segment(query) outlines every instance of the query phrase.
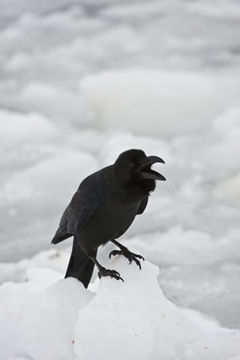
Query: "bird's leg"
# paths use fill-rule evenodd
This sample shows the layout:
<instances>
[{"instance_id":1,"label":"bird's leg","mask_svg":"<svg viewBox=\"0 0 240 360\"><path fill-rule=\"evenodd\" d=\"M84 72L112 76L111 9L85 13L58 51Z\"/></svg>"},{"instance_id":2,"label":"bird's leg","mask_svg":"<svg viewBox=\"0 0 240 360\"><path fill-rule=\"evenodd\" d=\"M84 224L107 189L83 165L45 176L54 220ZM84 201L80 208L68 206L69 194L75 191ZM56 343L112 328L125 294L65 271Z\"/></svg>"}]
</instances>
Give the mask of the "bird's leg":
<instances>
[{"instance_id":1,"label":"bird's leg","mask_svg":"<svg viewBox=\"0 0 240 360\"><path fill-rule=\"evenodd\" d=\"M122 280L124 283L124 281L121 277L119 273L115 270L107 269L102 266L97 260L95 257L91 257L91 259L95 264L97 267L99 271L98 274L99 278L109 276L112 278L115 278L117 280Z\"/></svg>"},{"instance_id":2,"label":"bird's leg","mask_svg":"<svg viewBox=\"0 0 240 360\"><path fill-rule=\"evenodd\" d=\"M130 251L124 246L115 240L113 240L111 241L121 249L119 250L114 250L110 252L109 257L110 258L112 257L110 256L121 255L125 256L128 259L130 264L134 261L140 269L141 271L141 264L139 260L139 259L144 261L145 260L143 256L133 253Z\"/></svg>"}]
</instances>

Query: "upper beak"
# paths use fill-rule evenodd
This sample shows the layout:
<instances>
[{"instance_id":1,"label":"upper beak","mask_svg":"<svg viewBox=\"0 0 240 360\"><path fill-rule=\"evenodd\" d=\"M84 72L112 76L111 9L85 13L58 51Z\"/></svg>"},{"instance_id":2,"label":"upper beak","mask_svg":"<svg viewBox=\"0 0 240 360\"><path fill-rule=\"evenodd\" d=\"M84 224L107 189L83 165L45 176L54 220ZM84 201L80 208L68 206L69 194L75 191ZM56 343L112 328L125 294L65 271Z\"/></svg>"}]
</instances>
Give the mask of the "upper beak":
<instances>
[{"instance_id":1,"label":"upper beak","mask_svg":"<svg viewBox=\"0 0 240 360\"><path fill-rule=\"evenodd\" d=\"M164 163L165 164L164 160L161 158L157 156L148 156L145 160L144 162L144 166L149 165L151 165L158 162L160 163Z\"/></svg>"},{"instance_id":2,"label":"upper beak","mask_svg":"<svg viewBox=\"0 0 240 360\"><path fill-rule=\"evenodd\" d=\"M157 180L166 181L166 179L164 176L157 172L151 169L151 165L152 165L155 163L165 163L164 160L157 156L148 156L139 167L140 173L142 178L149 179Z\"/></svg>"}]
</instances>

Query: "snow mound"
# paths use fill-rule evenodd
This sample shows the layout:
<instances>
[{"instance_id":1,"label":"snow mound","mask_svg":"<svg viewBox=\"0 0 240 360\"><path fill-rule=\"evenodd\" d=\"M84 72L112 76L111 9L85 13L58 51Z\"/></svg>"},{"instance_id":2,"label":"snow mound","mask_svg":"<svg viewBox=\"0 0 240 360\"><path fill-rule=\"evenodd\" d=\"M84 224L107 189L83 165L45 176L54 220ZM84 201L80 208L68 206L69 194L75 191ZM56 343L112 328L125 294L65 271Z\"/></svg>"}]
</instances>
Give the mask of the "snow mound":
<instances>
[{"instance_id":1,"label":"snow mound","mask_svg":"<svg viewBox=\"0 0 240 360\"><path fill-rule=\"evenodd\" d=\"M45 268L29 268L24 281L20 283L7 282L0 287L0 338L1 360L18 359L50 360L111 359L129 359L137 358L141 360L153 360L161 358L167 360L181 359L186 360L200 359L209 360L228 360L237 358L240 351L240 331L224 329L213 321L205 318L195 311L181 309L166 299L157 282L158 271L157 267L147 262L143 263L142 272L134 264L130 266L124 258L116 258L108 265L120 272L125 281L124 283L108 278L104 278L94 284L96 292L87 290L75 279L71 278L60 280L61 276L58 271Z\"/></svg>"}]
</instances>

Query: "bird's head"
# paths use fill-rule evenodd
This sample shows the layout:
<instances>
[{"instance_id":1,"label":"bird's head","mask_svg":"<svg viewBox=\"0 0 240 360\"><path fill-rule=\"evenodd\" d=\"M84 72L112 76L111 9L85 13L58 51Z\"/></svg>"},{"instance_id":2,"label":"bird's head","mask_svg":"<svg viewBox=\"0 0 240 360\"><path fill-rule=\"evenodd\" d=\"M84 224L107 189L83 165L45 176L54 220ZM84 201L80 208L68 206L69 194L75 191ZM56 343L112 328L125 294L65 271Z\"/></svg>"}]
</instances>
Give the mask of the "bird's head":
<instances>
[{"instance_id":1,"label":"bird's head","mask_svg":"<svg viewBox=\"0 0 240 360\"><path fill-rule=\"evenodd\" d=\"M130 149L120 154L116 161L114 165L115 173L117 177L119 182L125 185L131 185L136 186L140 188L145 192L149 193L149 192L154 190L156 185L155 182L156 180L165 181L166 179L165 177L156 171L151 169L151 166L155 163L165 163L160 157L156 156L147 156L144 151L136 149Z\"/></svg>"}]
</instances>

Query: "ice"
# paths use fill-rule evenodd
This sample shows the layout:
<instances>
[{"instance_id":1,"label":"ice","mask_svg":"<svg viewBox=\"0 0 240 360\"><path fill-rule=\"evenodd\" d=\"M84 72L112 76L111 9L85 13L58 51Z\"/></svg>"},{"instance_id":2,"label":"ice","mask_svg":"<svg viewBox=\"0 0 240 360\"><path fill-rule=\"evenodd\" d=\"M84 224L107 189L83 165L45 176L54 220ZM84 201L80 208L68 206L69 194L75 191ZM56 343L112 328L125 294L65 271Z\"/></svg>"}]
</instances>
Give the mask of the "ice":
<instances>
[{"instance_id":1,"label":"ice","mask_svg":"<svg viewBox=\"0 0 240 360\"><path fill-rule=\"evenodd\" d=\"M29 358L28 357L18 356L13 356L15 357L11 357L7 360L29 360Z\"/></svg>"},{"instance_id":2,"label":"ice","mask_svg":"<svg viewBox=\"0 0 240 360\"><path fill-rule=\"evenodd\" d=\"M240 109L238 108L234 108L229 110L221 116L215 119L214 120L213 124L214 130L218 133L223 137L229 137L233 140L239 136L240 130Z\"/></svg>"},{"instance_id":3,"label":"ice","mask_svg":"<svg viewBox=\"0 0 240 360\"><path fill-rule=\"evenodd\" d=\"M56 200L57 202L61 193L61 189L67 186L74 189L74 187L69 184L68 174L76 178L81 176L83 178L87 176L90 168L93 173L96 167L95 159L91 155L77 152L67 152L51 157L47 160L36 165L12 177L12 180L8 181L5 188L3 188L2 195L6 200L15 202L19 200L28 198L30 202L32 201L36 201L44 196L48 197L46 189L50 191L52 197ZM59 179L59 186L56 186L56 179ZM77 181L75 187L79 184ZM19 192L19 188L21 188L21 192Z\"/></svg>"},{"instance_id":4,"label":"ice","mask_svg":"<svg viewBox=\"0 0 240 360\"><path fill-rule=\"evenodd\" d=\"M110 279L103 280L100 284L96 295L89 305L89 306L80 310L79 317L76 327L76 343L75 347L78 358L82 357L87 360L92 358L95 352L100 357L121 359L123 355L128 359L135 357L141 359L154 359L161 355L164 359L170 359L176 357L175 347L194 337L196 331L190 322L182 316L178 309L164 297L156 281L157 269L150 264L144 264L142 273L135 268L130 269L126 261L121 261L120 264L116 261L111 265L118 270L125 280L124 284L117 282L113 283ZM91 337L95 339L94 350L89 346L89 340ZM124 355L124 348L127 353ZM104 309L101 307L104 303Z\"/></svg>"},{"instance_id":5,"label":"ice","mask_svg":"<svg viewBox=\"0 0 240 360\"><path fill-rule=\"evenodd\" d=\"M92 359L96 356L107 360L137 357L142 360L152 360L162 358L168 360L173 360L177 358L185 360L199 359L220 360L230 360L239 354L240 348L240 330L231 330L222 328L215 322L192 310L179 308L167 299L160 288L157 279L158 271L157 267L145 261L141 271L133 264L129 266L128 261L117 257L107 265L120 272L125 281L124 283L108 278L102 278L94 291L86 290L80 282L73 278L59 279L60 273L51 268L50 253L46 252L41 255L49 267L38 268L39 259L32 259L32 267L27 266L28 277L18 284L10 282L3 284L0 288L0 332L1 360L17 359L52 360L65 360Z\"/></svg>"},{"instance_id":6,"label":"ice","mask_svg":"<svg viewBox=\"0 0 240 360\"><path fill-rule=\"evenodd\" d=\"M148 154L155 154L164 158L166 165L157 167L167 178L167 182L156 188L143 215L136 218L132 226L121 239L129 248L139 252L160 268L158 280L168 299L177 305L198 310L218 319L222 326L240 327L239 198L239 166L238 155L240 151L239 68L240 60L239 51L240 15L239 0L188 1L176 0L151 1L107 0L58 0L33 2L28 0L0 0L0 268L0 282L22 283L26 280L42 288L47 282L44 267L53 269L48 274L49 284L63 277L66 269L72 240L67 240L56 249L46 253L37 253L50 248L50 241L56 229L62 212L82 179L92 172L115 161L120 152L130 148L142 148ZM98 251L100 260L106 263L110 244ZM32 360L31 355L20 353L15 357ZM203 358L206 351L199 342L199 353ZM232 359L237 360L237 356L228 354ZM209 346L214 347L214 339ZM192 351L189 346L188 357Z\"/></svg>"},{"instance_id":7,"label":"ice","mask_svg":"<svg viewBox=\"0 0 240 360\"><path fill-rule=\"evenodd\" d=\"M5 360L12 356L20 354L26 354L35 359L69 359L73 358L72 349L72 341L74 334L73 330L73 325L76 319L78 310L89 300L89 294L75 279L61 280L48 287L49 283L49 278L53 277L52 270L41 270L41 277L45 279L44 286L42 280L39 284L39 272L34 271L29 278L26 283L17 284L7 283L1 287L1 306L5 313L5 317L1 312L1 359Z\"/></svg>"},{"instance_id":8,"label":"ice","mask_svg":"<svg viewBox=\"0 0 240 360\"><path fill-rule=\"evenodd\" d=\"M154 234L141 235L137 238L131 240L131 244L136 247L144 249L145 253L148 252L148 246L145 244L151 244L151 251L155 248L154 252L155 254L153 258L157 261L157 259L161 259L160 262L163 265L175 264L176 266L180 265L191 266L212 265L221 261L230 261L234 256L234 254L237 250L236 258L239 259L238 252L238 248L240 245L238 241L239 231L230 231L227 237L219 237L216 242L208 233L193 230L185 231L180 227L176 227L167 232L163 233L159 232L155 232Z\"/></svg>"},{"instance_id":9,"label":"ice","mask_svg":"<svg viewBox=\"0 0 240 360\"><path fill-rule=\"evenodd\" d=\"M56 121L66 123L70 123L80 125L91 124L91 114L89 110L81 100L81 95L78 91L74 92L70 90L57 88L57 87L47 84L41 83L32 83L28 84L23 88L18 100L21 104L21 108L26 112L30 108L44 116L49 116Z\"/></svg>"},{"instance_id":10,"label":"ice","mask_svg":"<svg viewBox=\"0 0 240 360\"><path fill-rule=\"evenodd\" d=\"M36 113L22 114L11 112L4 110L0 110L0 135L1 147L6 147L10 149L14 146L18 146L27 142L28 144L37 142L41 144L47 141L54 140L58 133L57 129L53 123L48 119Z\"/></svg>"},{"instance_id":11,"label":"ice","mask_svg":"<svg viewBox=\"0 0 240 360\"><path fill-rule=\"evenodd\" d=\"M51 273L54 277L57 274L64 273L66 268L68 259L70 255L70 248L68 253L65 248L64 250L56 251L56 249L50 249L52 250L43 251L39 253L30 259L23 259L16 263L0 263L0 273L1 275L0 280L0 284L7 282L22 282L30 277L34 276L35 281L37 281L37 275L39 275L39 281L41 278L41 272L34 273L34 268L41 269L50 268L53 270ZM46 283L46 278L44 278L44 282ZM29 273L29 268L31 270Z\"/></svg>"},{"instance_id":12,"label":"ice","mask_svg":"<svg viewBox=\"0 0 240 360\"><path fill-rule=\"evenodd\" d=\"M166 165L157 167L167 178L167 182L158 186L143 216L138 216L124 237L127 246L132 246L141 251L148 259L161 267L159 280L166 294L179 305L192 307L218 318L224 326L236 327L240 325L239 300L240 302L238 245L239 231L239 209L237 200L239 195L239 171L236 155L240 150L238 138L238 108L233 108L210 120L207 132L167 137L153 137L149 135L137 135L128 131L104 130L65 127L63 123L58 123L41 115L40 120L33 115L20 115L7 111L6 116L9 122L0 122L7 136L2 136L2 149L4 155L1 165L1 234L0 244L2 261L12 261L35 253L40 250L49 248L51 239L57 227L61 214L81 180L90 173L113 162L121 151L131 148L143 148L147 154L158 154L165 159ZM1 281L19 281L26 272L19 264L17 273L12 264L1 264ZM24 124L20 131L12 133L9 125L14 117L13 125L18 124L18 120ZM63 274L68 263L66 256L65 265L60 268ZM105 256L106 249L101 249L98 256ZM66 241L62 247L71 245L71 241ZM13 147L17 141L18 148ZM36 129L33 125L36 118Z\"/></svg>"},{"instance_id":13,"label":"ice","mask_svg":"<svg viewBox=\"0 0 240 360\"><path fill-rule=\"evenodd\" d=\"M86 98L86 100L95 115L96 124L102 128L127 129L146 134L157 135L163 137L167 135L185 134L202 130L207 128L211 119L222 113L231 106L238 101L237 93L239 93L240 89L236 89L237 83L234 82L229 84L229 80L220 82L218 78L215 78L209 75L202 75L191 73L165 72L163 73L155 71L130 69L130 70L118 72L108 72L86 78L82 84L83 94ZM217 91L217 97L213 96ZM178 115L181 114L181 121Z\"/></svg>"},{"instance_id":14,"label":"ice","mask_svg":"<svg viewBox=\"0 0 240 360\"><path fill-rule=\"evenodd\" d=\"M192 231L185 231L179 227L173 229L168 232L157 232L154 234L139 234L139 236L131 239L131 242L125 242L126 246L134 248L160 266L160 271L159 280L164 292L168 294L169 298L180 305L200 310L219 319L224 326L238 327L240 314L238 305L240 300L239 293L239 285L236 280L240 273L238 250L239 246L239 230L229 230L225 236L210 237L208 233ZM226 304L232 304L227 307Z\"/></svg>"},{"instance_id":15,"label":"ice","mask_svg":"<svg viewBox=\"0 0 240 360\"><path fill-rule=\"evenodd\" d=\"M0 191L0 197L8 211L2 212L0 216L2 220L2 230L1 234L3 247L1 251L5 252L5 258L11 251L11 247L17 249L19 255L25 255L24 245L30 236L35 241L30 241L27 247L31 253L31 247L40 249L43 243L50 243L50 230L53 237L55 229L55 226L59 220L55 218L56 209L61 209L67 205L78 186L80 181L86 177L90 172L94 172L97 168L97 164L96 160L91 154L77 151L59 151L53 147L47 157L38 161L35 161L34 165L21 170L10 175L4 183ZM12 229L12 236L10 241L6 240L9 247L5 248L3 239L9 239L9 226L5 219L9 219ZM64 187L66 191L63 197L62 190Z\"/></svg>"},{"instance_id":16,"label":"ice","mask_svg":"<svg viewBox=\"0 0 240 360\"><path fill-rule=\"evenodd\" d=\"M129 123L125 123L125 131L91 128L71 127L42 115L19 114L15 112L5 111L7 121L1 121L1 129L6 132L1 144L2 157L0 178L1 186L0 194L1 200L1 233L0 244L2 261L12 261L35 253L42 249L47 249L58 224L61 214L81 180L90 173L113 162L121 151L131 148L143 148L147 154L158 154L165 159L166 165L157 167L167 178L167 182L158 186L156 192L151 197L145 213L137 218L123 239L131 241L136 250L140 249L148 259L161 267L159 280L166 294L179 305L192 307L216 317L226 326L237 327L240 323L239 303L240 299L238 243L239 231L239 209L237 200L239 196L239 170L236 155L240 150L238 138L238 109L234 107L225 111L209 120L206 131L162 137L133 133L126 129ZM18 281L26 271L19 265L19 274L15 272L14 265L1 264L1 281ZM18 132L12 132L9 124L16 126L21 122L22 126ZM101 249L100 256L105 256L106 249ZM60 268L63 274L68 263L66 258L65 267ZM68 246L72 243L67 241L61 247ZM135 83L131 89L134 93ZM131 110L127 116L131 118ZM106 104L103 100L103 110Z\"/></svg>"},{"instance_id":17,"label":"ice","mask_svg":"<svg viewBox=\"0 0 240 360\"><path fill-rule=\"evenodd\" d=\"M37 360L46 359L46 360L61 359L74 359L73 348L75 333L74 329L79 310L88 304L92 296L90 292L85 290L83 286L75 279L71 279L61 280L44 289L43 295L38 299L39 303L32 307L32 314L25 321L24 326L25 342L24 346L28 354L33 358ZM31 329L36 329L33 331L28 331Z\"/></svg>"},{"instance_id":18,"label":"ice","mask_svg":"<svg viewBox=\"0 0 240 360\"><path fill-rule=\"evenodd\" d=\"M236 201L240 202L240 173L239 173L234 176L229 178L222 182L217 185L214 190L214 196L217 198L223 199L227 202L231 203Z\"/></svg>"}]
</instances>

